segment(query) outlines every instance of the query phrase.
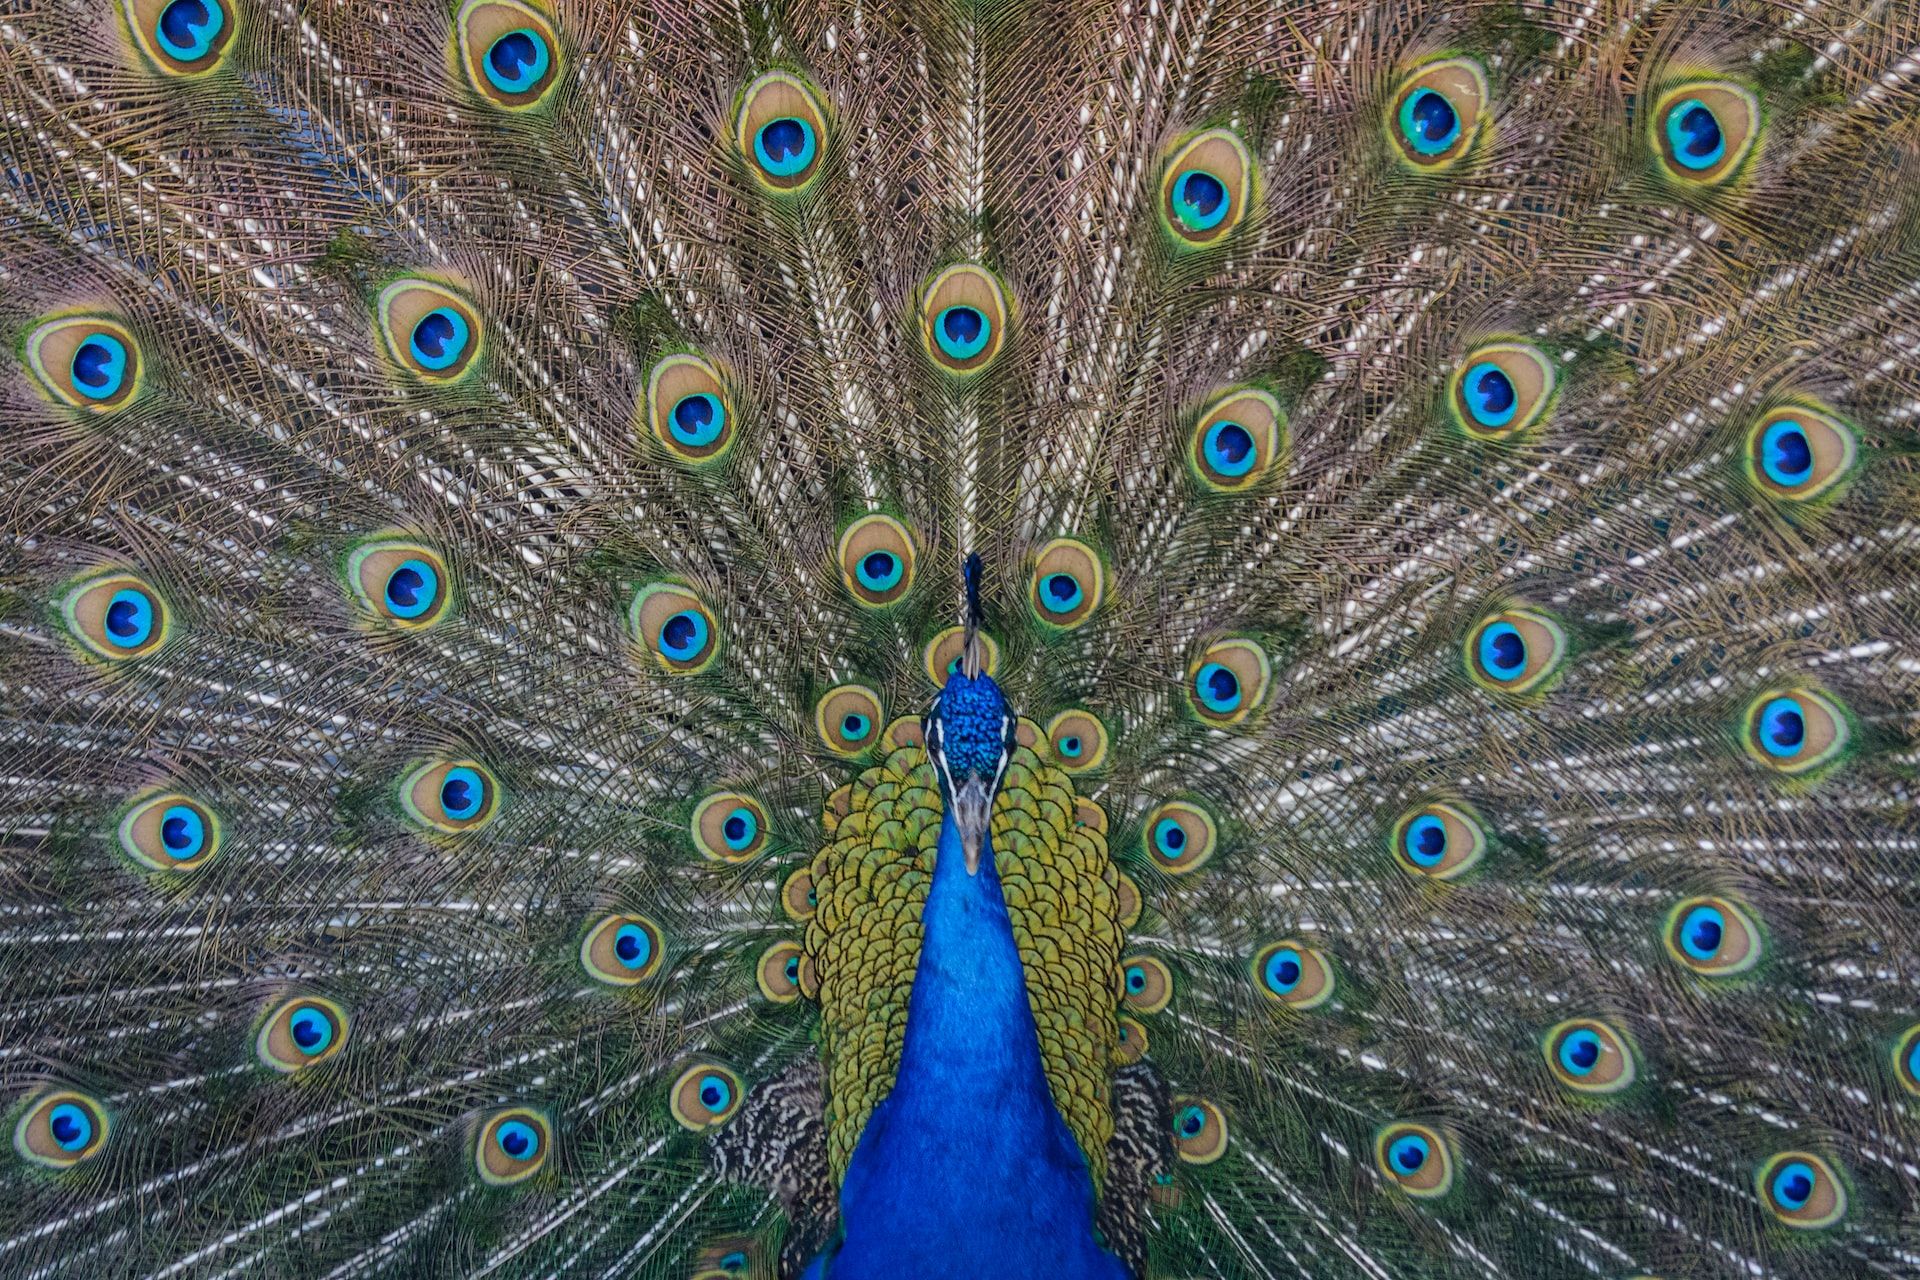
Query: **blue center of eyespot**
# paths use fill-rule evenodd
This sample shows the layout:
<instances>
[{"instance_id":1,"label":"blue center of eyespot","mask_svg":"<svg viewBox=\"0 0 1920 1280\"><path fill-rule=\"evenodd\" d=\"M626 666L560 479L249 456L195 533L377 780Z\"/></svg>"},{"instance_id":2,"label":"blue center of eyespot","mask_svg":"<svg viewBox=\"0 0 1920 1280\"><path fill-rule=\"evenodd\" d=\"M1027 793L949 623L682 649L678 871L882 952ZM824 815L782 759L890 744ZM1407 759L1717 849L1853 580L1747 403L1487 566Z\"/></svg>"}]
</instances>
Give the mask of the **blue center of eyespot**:
<instances>
[{"instance_id":1,"label":"blue center of eyespot","mask_svg":"<svg viewBox=\"0 0 1920 1280\"><path fill-rule=\"evenodd\" d=\"M792 177L805 171L812 163L817 151L817 143L813 129L805 120L784 116L770 121L759 129L754 140L755 158L763 169L774 176L783 178Z\"/></svg>"},{"instance_id":2,"label":"blue center of eyespot","mask_svg":"<svg viewBox=\"0 0 1920 1280\"><path fill-rule=\"evenodd\" d=\"M201 851L205 840L205 830L202 818L193 808L175 804L164 811L161 822L161 837L163 846L172 858L182 861L191 859Z\"/></svg>"},{"instance_id":3,"label":"blue center of eyespot","mask_svg":"<svg viewBox=\"0 0 1920 1280\"><path fill-rule=\"evenodd\" d=\"M990 326L983 312L969 305L957 305L946 308L937 315L934 326L935 338L942 352L956 360L966 360L978 355L986 346L990 337Z\"/></svg>"},{"instance_id":4,"label":"blue center of eyespot","mask_svg":"<svg viewBox=\"0 0 1920 1280\"><path fill-rule=\"evenodd\" d=\"M1174 184L1173 197L1174 210L1179 219L1190 231L1203 232L1218 226L1228 215L1231 203L1225 184L1215 175L1203 170L1188 170L1179 175Z\"/></svg>"},{"instance_id":5,"label":"blue center of eyespot","mask_svg":"<svg viewBox=\"0 0 1920 1280\"><path fill-rule=\"evenodd\" d=\"M1683 167L1694 170L1706 169L1721 159L1725 152L1725 138L1718 120L1710 108L1697 99L1689 99L1675 105L1667 114L1665 130L1675 160Z\"/></svg>"},{"instance_id":6,"label":"blue center of eyespot","mask_svg":"<svg viewBox=\"0 0 1920 1280\"><path fill-rule=\"evenodd\" d=\"M684 396L675 404L669 418L669 429L674 439L686 446L698 448L710 445L719 439L727 421L724 403L714 394L702 392Z\"/></svg>"},{"instance_id":7,"label":"blue center of eyespot","mask_svg":"<svg viewBox=\"0 0 1920 1280\"><path fill-rule=\"evenodd\" d=\"M517 1120L510 1120L497 1127L496 1141L501 1150L513 1160L522 1161L530 1159L538 1152L539 1138L537 1131L530 1124Z\"/></svg>"},{"instance_id":8,"label":"blue center of eyespot","mask_svg":"<svg viewBox=\"0 0 1920 1280\"><path fill-rule=\"evenodd\" d=\"M758 824L755 814L745 807L733 809L722 825L724 842L732 849L738 851L747 848L757 836Z\"/></svg>"},{"instance_id":9,"label":"blue center of eyespot","mask_svg":"<svg viewBox=\"0 0 1920 1280\"><path fill-rule=\"evenodd\" d=\"M78 393L90 399L103 400L116 395L124 385L127 361L126 347L117 338L105 333L94 333L85 338L75 351L70 364L70 373L73 386Z\"/></svg>"},{"instance_id":10,"label":"blue center of eyespot","mask_svg":"<svg viewBox=\"0 0 1920 1280\"><path fill-rule=\"evenodd\" d=\"M184 62L198 60L207 54L225 25L225 14L217 0L173 0L162 12L155 30L156 39L162 50L175 59Z\"/></svg>"},{"instance_id":11,"label":"blue center of eyespot","mask_svg":"<svg viewBox=\"0 0 1920 1280\"><path fill-rule=\"evenodd\" d=\"M1199 1135L1207 1125L1204 1111L1196 1106L1189 1106L1181 1111L1176 1120L1176 1130L1183 1139L1191 1139Z\"/></svg>"},{"instance_id":12,"label":"blue center of eyespot","mask_svg":"<svg viewBox=\"0 0 1920 1280\"><path fill-rule=\"evenodd\" d=\"M104 624L109 641L121 648L135 648L147 642L151 637L154 625L153 603L145 593L131 588L121 588L111 597L105 616Z\"/></svg>"},{"instance_id":13,"label":"blue center of eyespot","mask_svg":"<svg viewBox=\"0 0 1920 1280\"><path fill-rule=\"evenodd\" d=\"M1073 575L1065 573L1052 573L1043 578L1039 595L1042 605L1051 613L1068 613L1080 604L1083 598L1083 591L1078 581Z\"/></svg>"},{"instance_id":14,"label":"blue center of eyespot","mask_svg":"<svg viewBox=\"0 0 1920 1280\"><path fill-rule=\"evenodd\" d=\"M620 926L616 932L614 946L615 956L626 969L637 969L643 967L651 957L653 949L652 940L647 931L637 924L629 923Z\"/></svg>"},{"instance_id":15,"label":"blue center of eyespot","mask_svg":"<svg viewBox=\"0 0 1920 1280\"><path fill-rule=\"evenodd\" d=\"M1762 466L1767 477L1777 484L1788 487L1801 485L1811 476L1814 460L1810 442L1805 431L1799 423L1791 419L1782 419L1769 424L1763 433L1761 443Z\"/></svg>"},{"instance_id":16,"label":"blue center of eyespot","mask_svg":"<svg viewBox=\"0 0 1920 1280\"><path fill-rule=\"evenodd\" d=\"M1188 840L1188 834L1179 822L1171 818L1163 818L1156 824L1154 835L1156 849L1162 854L1170 858L1176 858L1181 855Z\"/></svg>"},{"instance_id":17,"label":"blue center of eyespot","mask_svg":"<svg viewBox=\"0 0 1920 1280\"><path fill-rule=\"evenodd\" d=\"M1235 710L1241 702L1241 693L1239 679L1229 668L1217 663L1205 663L1195 676L1195 689L1204 706L1213 711L1225 713Z\"/></svg>"},{"instance_id":18,"label":"blue center of eyespot","mask_svg":"<svg viewBox=\"0 0 1920 1280\"><path fill-rule=\"evenodd\" d=\"M463 766L449 770L442 782L439 795L441 806L446 817L457 822L473 818L482 808L485 791L484 785L477 771Z\"/></svg>"},{"instance_id":19,"label":"blue center of eyespot","mask_svg":"<svg viewBox=\"0 0 1920 1280\"><path fill-rule=\"evenodd\" d=\"M519 28L497 38L489 48L483 63L487 80L497 89L507 94L523 94L533 89L544 79L550 66L551 56L547 42L538 32L528 28Z\"/></svg>"},{"instance_id":20,"label":"blue center of eyespot","mask_svg":"<svg viewBox=\"0 0 1920 1280\"><path fill-rule=\"evenodd\" d=\"M1782 758L1794 756L1800 751L1805 739L1805 719L1803 710L1798 700L1790 697L1779 697L1769 701L1762 710L1760 718L1760 738L1763 749L1771 756Z\"/></svg>"},{"instance_id":21,"label":"blue center of eyespot","mask_svg":"<svg viewBox=\"0 0 1920 1280\"><path fill-rule=\"evenodd\" d=\"M784 975L788 983L797 985L800 973L800 958L796 955L788 958L785 963L783 970Z\"/></svg>"},{"instance_id":22,"label":"blue center of eyespot","mask_svg":"<svg viewBox=\"0 0 1920 1280\"><path fill-rule=\"evenodd\" d=\"M744 1270L749 1263L746 1253L735 1251L724 1256L720 1262L720 1269L731 1272Z\"/></svg>"},{"instance_id":23,"label":"blue center of eyespot","mask_svg":"<svg viewBox=\"0 0 1920 1280\"><path fill-rule=\"evenodd\" d=\"M1906 1053L1905 1060L1907 1074L1916 1080L1920 1080L1920 1037L1916 1037Z\"/></svg>"},{"instance_id":24,"label":"blue center of eyespot","mask_svg":"<svg viewBox=\"0 0 1920 1280\"><path fill-rule=\"evenodd\" d=\"M1406 1135L1396 1139L1390 1144L1388 1152L1389 1163L1404 1176L1418 1172L1429 1157L1429 1143L1418 1135Z\"/></svg>"},{"instance_id":25,"label":"blue center of eyespot","mask_svg":"<svg viewBox=\"0 0 1920 1280\"><path fill-rule=\"evenodd\" d=\"M1462 381L1462 390L1468 411L1477 425L1491 429L1497 429L1508 425L1518 413L1518 398L1513 382L1499 366L1491 362L1482 362L1471 367Z\"/></svg>"},{"instance_id":26,"label":"blue center of eyespot","mask_svg":"<svg viewBox=\"0 0 1920 1280\"><path fill-rule=\"evenodd\" d=\"M1518 629L1512 623L1498 622L1486 628L1482 633L1479 643L1480 664L1487 674L1502 681L1510 681L1524 674L1527 662L1526 645Z\"/></svg>"},{"instance_id":27,"label":"blue center of eyespot","mask_svg":"<svg viewBox=\"0 0 1920 1280\"><path fill-rule=\"evenodd\" d=\"M295 1013L289 1023L290 1034L296 1046L304 1053L311 1056L323 1051L333 1040L333 1029L330 1021L322 1012L308 1007Z\"/></svg>"},{"instance_id":28,"label":"blue center of eyespot","mask_svg":"<svg viewBox=\"0 0 1920 1280\"><path fill-rule=\"evenodd\" d=\"M711 1111L717 1112L725 1109L732 1097L732 1090L727 1081L716 1075L707 1075L701 1079L699 1087L699 1097L702 1104Z\"/></svg>"},{"instance_id":29,"label":"blue center of eyespot","mask_svg":"<svg viewBox=\"0 0 1920 1280\"><path fill-rule=\"evenodd\" d=\"M1077 736L1066 736L1059 743L1059 749L1063 755L1073 758L1077 758L1081 755L1083 747L1081 739Z\"/></svg>"},{"instance_id":30,"label":"blue center of eyespot","mask_svg":"<svg viewBox=\"0 0 1920 1280\"><path fill-rule=\"evenodd\" d=\"M419 618L431 609L437 596L438 574L431 566L419 558L405 560L389 574L384 590L387 608L394 616L404 619Z\"/></svg>"},{"instance_id":31,"label":"blue center of eyespot","mask_svg":"<svg viewBox=\"0 0 1920 1280\"><path fill-rule=\"evenodd\" d=\"M83 1148L91 1140L94 1128L92 1120L81 1107L70 1103L63 1103L54 1107L49 1117L49 1129L57 1145L64 1151L74 1151Z\"/></svg>"},{"instance_id":32,"label":"blue center of eyespot","mask_svg":"<svg viewBox=\"0 0 1920 1280\"><path fill-rule=\"evenodd\" d=\"M863 714L850 712L844 715L841 722L841 730L843 737L850 741L861 741L871 730L871 720Z\"/></svg>"},{"instance_id":33,"label":"blue center of eyespot","mask_svg":"<svg viewBox=\"0 0 1920 1280\"><path fill-rule=\"evenodd\" d=\"M1705 961L1713 959L1720 948L1724 932L1725 919L1718 909L1705 905L1692 908L1683 919L1680 932L1682 949L1692 958Z\"/></svg>"},{"instance_id":34,"label":"blue center of eyespot","mask_svg":"<svg viewBox=\"0 0 1920 1280\"><path fill-rule=\"evenodd\" d=\"M1561 1066L1571 1074L1584 1077L1593 1070L1602 1055L1602 1044L1596 1033L1586 1029L1579 1029L1568 1034L1562 1039L1558 1055Z\"/></svg>"},{"instance_id":35,"label":"blue center of eyespot","mask_svg":"<svg viewBox=\"0 0 1920 1280\"><path fill-rule=\"evenodd\" d=\"M1438 817L1429 814L1417 817L1407 827L1404 839L1405 852L1410 860L1421 867L1432 867L1439 864L1445 856L1448 841L1444 822Z\"/></svg>"},{"instance_id":36,"label":"blue center of eyespot","mask_svg":"<svg viewBox=\"0 0 1920 1280\"><path fill-rule=\"evenodd\" d=\"M695 658L706 646L709 630L705 618L695 610L683 610L670 616L661 628L659 641L661 652L669 658L683 661Z\"/></svg>"},{"instance_id":37,"label":"blue center of eyespot","mask_svg":"<svg viewBox=\"0 0 1920 1280\"><path fill-rule=\"evenodd\" d=\"M1143 992L1148 984L1145 970L1138 965L1127 968L1125 975L1126 986L1129 992L1136 994Z\"/></svg>"},{"instance_id":38,"label":"blue center of eyespot","mask_svg":"<svg viewBox=\"0 0 1920 1280\"><path fill-rule=\"evenodd\" d=\"M1237 477L1247 474L1257 462L1255 441L1251 433L1241 424L1224 419L1210 427L1205 436L1203 445L1206 461L1210 469L1222 476Z\"/></svg>"},{"instance_id":39,"label":"blue center of eyespot","mask_svg":"<svg viewBox=\"0 0 1920 1280\"><path fill-rule=\"evenodd\" d=\"M897 585L904 574L904 564L898 556L886 551L875 551L867 554L859 562L856 575L863 586L872 591L886 591Z\"/></svg>"},{"instance_id":40,"label":"blue center of eyespot","mask_svg":"<svg viewBox=\"0 0 1920 1280\"><path fill-rule=\"evenodd\" d=\"M1408 95L1401 106L1400 125L1402 133L1411 147L1420 155L1433 156L1443 152L1455 142L1461 132L1458 112L1444 95L1434 90L1423 87Z\"/></svg>"},{"instance_id":41,"label":"blue center of eyespot","mask_svg":"<svg viewBox=\"0 0 1920 1280\"><path fill-rule=\"evenodd\" d=\"M1277 952L1269 958L1265 966L1264 977L1267 987L1279 994L1288 994L1298 985L1303 972L1300 953L1291 947Z\"/></svg>"},{"instance_id":42,"label":"blue center of eyespot","mask_svg":"<svg viewBox=\"0 0 1920 1280\"><path fill-rule=\"evenodd\" d=\"M1816 1185L1816 1179L1813 1169L1803 1161L1794 1161L1787 1164L1776 1173L1772 1182L1772 1193L1777 1203L1785 1209L1796 1210L1803 1208L1811 1198Z\"/></svg>"},{"instance_id":43,"label":"blue center of eyespot","mask_svg":"<svg viewBox=\"0 0 1920 1280\"><path fill-rule=\"evenodd\" d=\"M431 311L416 323L409 338L410 354L423 367L431 371L442 371L454 365L466 350L471 334L466 318L452 307L442 306Z\"/></svg>"}]
</instances>

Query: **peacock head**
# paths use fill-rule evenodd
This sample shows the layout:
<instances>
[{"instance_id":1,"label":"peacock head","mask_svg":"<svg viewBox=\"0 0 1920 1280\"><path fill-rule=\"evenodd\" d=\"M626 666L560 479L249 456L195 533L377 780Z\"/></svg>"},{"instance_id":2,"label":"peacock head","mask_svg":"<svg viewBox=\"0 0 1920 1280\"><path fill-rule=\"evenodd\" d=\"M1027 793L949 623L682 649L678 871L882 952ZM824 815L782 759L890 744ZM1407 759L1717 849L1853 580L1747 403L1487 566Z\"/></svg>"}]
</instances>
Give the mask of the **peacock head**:
<instances>
[{"instance_id":1,"label":"peacock head","mask_svg":"<svg viewBox=\"0 0 1920 1280\"><path fill-rule=\"evenodd\" d=\"M967 592L965 635L960 661L924 719L924 740L939 779L946 811L955 819L970 876L978 873L994 799L1015 747L1016 719L1001 689L985 669L984 648L979 632L981 618L980 591L982 568L979 555L969 555L963 571Z\"/></svg>"}]
</instances>

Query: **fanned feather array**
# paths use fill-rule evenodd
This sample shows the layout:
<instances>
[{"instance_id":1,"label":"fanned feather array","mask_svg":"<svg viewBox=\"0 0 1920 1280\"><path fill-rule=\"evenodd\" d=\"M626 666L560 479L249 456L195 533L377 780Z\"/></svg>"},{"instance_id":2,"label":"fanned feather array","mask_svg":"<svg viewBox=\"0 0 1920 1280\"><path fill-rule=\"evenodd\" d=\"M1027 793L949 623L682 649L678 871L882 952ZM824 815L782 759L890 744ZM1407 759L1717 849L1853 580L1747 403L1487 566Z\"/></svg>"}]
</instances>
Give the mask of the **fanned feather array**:
<instances>
[{"instance_id":1,"label":"fanned feather array","mask_svg":"<svg viewBox=\"0 0 1920 1280\"><path fill-rule=\"evenodd\" d=\"M17 357L0 387L0 1079L13 1152L0 1168L0 1276L794 1276L833 1241L835 1178L894 1071L919 933L911 899L873 901L925 872L940 819L918 717L962 657L960 564L973 551L992 565L983 660L1023 719L997 825L1051 1088L1095 1175L1100 1236L1139 1277L1902 1277L1920 1267L1920 832L1914 790L1919 672L1920 10L1909 0L1562 5L1551 0L695 6L536 0L51 0L0 16L0 318Z\"/></svg>"}]
</instances>

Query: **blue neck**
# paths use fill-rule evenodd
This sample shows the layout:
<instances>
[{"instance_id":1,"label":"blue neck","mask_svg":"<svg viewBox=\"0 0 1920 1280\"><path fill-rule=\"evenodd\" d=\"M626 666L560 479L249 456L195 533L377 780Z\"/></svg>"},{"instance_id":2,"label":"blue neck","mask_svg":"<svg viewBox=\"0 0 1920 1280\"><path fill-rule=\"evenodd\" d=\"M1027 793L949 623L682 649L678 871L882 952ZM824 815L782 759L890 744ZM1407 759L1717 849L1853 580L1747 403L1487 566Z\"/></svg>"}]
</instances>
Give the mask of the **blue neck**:
<instances>
[{"instance_id":1,"label":"blue neck","mask_svg":"<svg viewBox=\"0 0 1920 1280\"><path fill-rule=\"evenodd\" d=\"M869 1119L841 1187L842 1239L837 1251L807 1271L834 1280L971 1280L1051 1277L1060 1280L1125 1280L1127 1273L1093 1238L1094 1193L1086 1162L1050 1096L1018 954L990 844L982 852L979 874L969 876L951 812L943 820L933 881L923 913L923 942L909 1004L902 1060L895 1086Z\"/></svg>"}]
</instances>

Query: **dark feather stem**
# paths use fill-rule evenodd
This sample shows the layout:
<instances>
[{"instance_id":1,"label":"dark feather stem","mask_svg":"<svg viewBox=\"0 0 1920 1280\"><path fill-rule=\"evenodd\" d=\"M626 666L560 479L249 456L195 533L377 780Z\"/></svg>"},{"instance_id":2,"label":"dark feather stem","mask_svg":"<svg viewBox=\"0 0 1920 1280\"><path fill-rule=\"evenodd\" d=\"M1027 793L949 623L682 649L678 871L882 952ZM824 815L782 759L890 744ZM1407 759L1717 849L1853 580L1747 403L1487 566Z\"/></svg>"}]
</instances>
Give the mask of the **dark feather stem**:
<instances>
[{"instance_id":1,"label":"dark feather stem","mask_svg":"<svg viewBox=\"0 0 1920 1280\"><path fill-rule=\"evenodd\" d=\"M963 578L966 594L962 667L969 679L978 678L984 666L982 647L977 638L982 621L983 611L980 597L983 574L983 563L979 553L973 552L968 554L963 566Z\"/></svg>"}]
</instances>

